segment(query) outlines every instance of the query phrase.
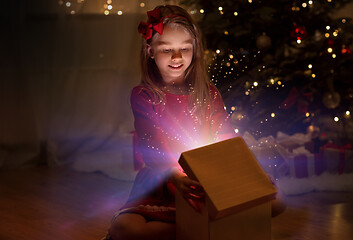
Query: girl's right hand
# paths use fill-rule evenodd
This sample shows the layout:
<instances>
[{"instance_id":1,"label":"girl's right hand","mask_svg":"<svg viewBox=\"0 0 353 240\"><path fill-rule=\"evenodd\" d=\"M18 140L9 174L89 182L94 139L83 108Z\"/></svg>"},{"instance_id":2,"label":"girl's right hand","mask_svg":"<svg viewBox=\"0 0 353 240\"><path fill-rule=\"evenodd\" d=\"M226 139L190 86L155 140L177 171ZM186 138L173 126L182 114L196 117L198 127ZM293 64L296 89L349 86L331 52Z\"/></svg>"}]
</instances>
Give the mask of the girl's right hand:
<instances>
[{"instance_id":1,"label":"girl's right hand","mask_svg":"<svg viewBox=\"0 0 353 240\"><path fill-rule=\"evenodd\" d=\"M181 172L177 169L176 169L172 171L172 173L170 179L173 184L176 188L195 210L199 211L200 210L196 202L200 202L204 200L205 194L204 190L200 183L196 181L189 178L186 174Z\"/></svg>"}]
</instances>

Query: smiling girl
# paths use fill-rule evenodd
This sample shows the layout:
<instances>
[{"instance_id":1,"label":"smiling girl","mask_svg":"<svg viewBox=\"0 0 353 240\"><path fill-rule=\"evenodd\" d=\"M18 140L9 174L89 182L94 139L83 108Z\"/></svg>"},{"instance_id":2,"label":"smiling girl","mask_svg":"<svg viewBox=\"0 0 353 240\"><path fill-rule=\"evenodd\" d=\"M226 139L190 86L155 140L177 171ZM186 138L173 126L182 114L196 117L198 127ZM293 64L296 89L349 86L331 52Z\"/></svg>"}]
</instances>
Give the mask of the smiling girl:
<instances>
[{"instance_id":1,"label":"smiling girl","mask_svg":"<svg viewBox=\"0 0 353 240\"><path fill-rule=\"evenodd\" d=\"M134 182L128 201L113 218L109 232L110 238L116 240L145 239L175 239L175 203L174 194L176 189L195 207L194 201L202 201L204 194L202 186L197 182L189 178L181 171L177 161L182 152L214 142L227 139L236 136L229 122L228 116L224 109L224 104L218 91L209 81L203 61L203 49L200 32L188 13L179 6L159 6L147 13L149 18L148 23L140 22L139 31L143 37L142 41L141 58L142 77L141 84L133 89L131 95L131 105L135 120L134 124L137 136L137 155L141 157L145 165L138 173Z\"/></svg>"}]
</instances>

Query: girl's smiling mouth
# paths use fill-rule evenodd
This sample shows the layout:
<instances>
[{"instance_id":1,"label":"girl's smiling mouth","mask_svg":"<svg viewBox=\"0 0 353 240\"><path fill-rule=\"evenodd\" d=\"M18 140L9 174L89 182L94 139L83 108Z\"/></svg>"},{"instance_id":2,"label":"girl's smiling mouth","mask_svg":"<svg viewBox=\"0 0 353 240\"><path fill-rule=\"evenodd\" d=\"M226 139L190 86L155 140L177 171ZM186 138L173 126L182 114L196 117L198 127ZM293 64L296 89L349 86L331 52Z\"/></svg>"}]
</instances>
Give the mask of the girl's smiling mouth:
<instances>
[{"instance_id":1,"label":"girl's smiling mouth","mask_svg":"<svg viewBox=\"0 0 353 240\"><path fill-rule=\"evenodd\" d=\"M167 65L171 68L174 69L178 69L182 68L183 64L176 64L174 65Z\"/></svg>"}]
</instances>

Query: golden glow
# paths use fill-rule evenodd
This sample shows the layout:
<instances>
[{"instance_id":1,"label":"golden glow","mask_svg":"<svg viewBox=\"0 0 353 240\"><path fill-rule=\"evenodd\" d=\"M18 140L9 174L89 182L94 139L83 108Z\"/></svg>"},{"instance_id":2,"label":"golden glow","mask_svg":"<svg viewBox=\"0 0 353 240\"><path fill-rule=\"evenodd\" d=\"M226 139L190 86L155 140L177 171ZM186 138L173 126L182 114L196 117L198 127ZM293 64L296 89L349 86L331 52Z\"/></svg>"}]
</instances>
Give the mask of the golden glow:
<instances>
[{"instance_id":1,"label":"golden glow","mask_svg":"<svg viewBox=\"0 0 353 240\"><path fill-rule=\"evenodd\" d=\"M272 77L270 80L271 84L274 84L275 82L275 81Z\"/></svg>"},{"instance_id":2,"label":"golden glow","mask_svg":"<svg viewBox=\"0 0 353 240\"><path fill-rule=\"evenodd\" d=\"M218 48L216 51L217 55L218 54L221 52Z\"/></svg>"},{"instance_id":3,"label":"golden glow","mask_svg":"<svg viewBox=\"0 0 353 240\"><path fill-rule=\"evenodd\" d=\"M334 117L334 121L337 122L339 121L339 119L336 115L336 117Z\"/></svg>"},{"instance_id":4,"label":"golden glow","mask_svg":"<svg viewBox=\"0 0 353 240\"><path fill-rule=\"evenodd\" d=\"M332 58L336 58L336 54L332 54Z\"/></svg>"},{"instance_id":5,"label":"golden glow","mask_svg":"<svg viewBox=\"0 0 353 240\"><path fill-rule=\"evenodd\" d=\"M111 10L113 8L112 5L108 5L107 9L108 7L108 10Z\"/></svg>"},{"instance_id":6,"label":"golden glow","mask_svg":"<svg viewBox=\"0 0 353 240\"><path fill-rule=\"evenodd\" d=\"M330 30L330 26L326 26L326 30Z\"/></svg>"},{"instance_id":7,"label":"golden glow","mask_svg":"<svg viewBox=\"0 0 353 240\"><path fill-rule=\"evenodd\" d=\"M228 35L229 33L226 29L224 32L225 35Z\"/></svg>"},{"instance_id":8,"label":"golden glow","mask_svg":"<svg viewBox=\"0 0 353 240\"><path fill-rule=\"evenodd\" d=\"M122 15L123 13L120 9L117 13L118 15Z\"/></svg>"},{"instance_id":9,"label":"golden glow","mask_svg":"<svg viewBox=\"0 0 353 240\"><path fill-rule=\"evenodd\" d=\"M300 44L301 44L302 40L301 42L301 39L297 39L297 43Z\"/></svg>"},{"instance_id":10,"label":"golden glow","mask_svg":"<svg viewBox=\"0 0 353 240\"><path fill-rule=\"evenodd\" d=\"M143 2L141 2L140 5L141 8L145 7L145 3Z\"/></svg>"},{"instance_id":11,"label":"golden glow","mask_svg":"<svg viewBox=\"0 0 353 240\"><path fill-rule=\"evenodd\" d=\"M258 86L258 82L254 82L253 84L255 87Z\"/></svg>"},{"instance_id":12,"label":"golden glow","mask_svg":"<svg viewBox=\"0 0 353 240\"><path fill-rule=\"evenodd\" d=\"M350 111L348 109L345 114L348 116L350 115Z\"/></svg>"},{"instance_id":13,"label":"golden glow","mask_svg":"<svg viewBox=\"0 0 353 240\"><path fill-rule=\"evenodd\" d=\"M308 67L310 70L312 68L312 64L309 64Z\"/></svg>"},{"instance_id":14,"label":"golden glow","mask_svg":"<svg viewBox=\"0 0 353 240\"><path fill-rule=\"evenodd\" d=\"M302 3L302 7L306 8L307 7L307 3L303 2L305 3Z\"/></svg>"},{"instance_id":15,"label":"golden glow","mask_svg":"<svg viewBox=\"0 0 353 240\"><path fill-rule=\"evenodd\" d=\"M315 79L316 75L314 73L311 75L313 79L314 77Z\"/></svg>"},{"instance_id":16,"label":"golden glow","mask_svg":"<svg viewBox=\"0 0 353 240\"><path fill-rule=\"evenodd\" d=\"M325 33L325 37L328 38L330 37L330 34L329 33Z\"/></svg>"},{"instance_id":17,"label":"golden glow","mask_svg":"<svg viewBox=\"0 0 353 240\"><path fill-rule=\"evenodd\" d=\"M224 10L223 9L221 6L217 9L220 11Z\"/></svg>"},{"instance_id":18,"label":"golden glow","mask_svg":"<svg viewBox=\"0 0 353 240\"><path fill-rule=\"evenodd\" d=\"M200 13L204 13L204 9L200 9Z\"/></svg>"},{"instance_id":19,"label":"golden glow","mask_svg":"<svg viewBox=\"0 0 353 240\"><path fill-rule=\"evenodd\" d=\"M234 56L231 54L229 56L230 59L233 59Z\"/></svg>"},{"instance_id":20,"label":"golden glow","mask_svg":"<svg viewBox=\"0 0 353 240\"><path fill-rule=\"evenodd\" d=\"M234 16L238 16L238 12L235 11L234 14Z\"/></svg>"},{"instance_id":21,"label":"golden glow","mask_svg":"<svg viewBox=\"0 0 353 240\"><path fill-rule=\"evenodd\" d=\"M107 10L105 10L104 13L105 15L109 15L109 11Z\"/></svg>"},{"instance_id":22,"label":"golden glow","mask_svg":"<svg viewBox=\"0 0 353 240\"><path fill-rule=\"evenodd\" d=\"M305 115L307 117L311 116L310 115L308 111Z\"/></svg>"},{"instance_id":23,"label":"golden glow","mask_svg":"<svg viewBox=\"0 0 353 240\"><path fill-rule=\"evenodd\" d=\"M280 85L282 84L281 81L278 81L277 84Z\"/></svg>"},{"instance_id":24,"label":"golden glow","mask_svg":"<svg viewBox=\"0 0 353 240\"><path fill-rule=\"evenodd\" d=\"M333 49L332 48L328 48L327 51L330 53L332 53Z\"/></svg>"},{"instance_id":25,"label":"golden glow","mask_svg":"<svg viewBox=\"0 0 353 240\"><path fill-rule=\"evenodd\" d=\"M275 117L275 113L271 113L271 117L274 118Z\"/></svg>"}]
</instances>

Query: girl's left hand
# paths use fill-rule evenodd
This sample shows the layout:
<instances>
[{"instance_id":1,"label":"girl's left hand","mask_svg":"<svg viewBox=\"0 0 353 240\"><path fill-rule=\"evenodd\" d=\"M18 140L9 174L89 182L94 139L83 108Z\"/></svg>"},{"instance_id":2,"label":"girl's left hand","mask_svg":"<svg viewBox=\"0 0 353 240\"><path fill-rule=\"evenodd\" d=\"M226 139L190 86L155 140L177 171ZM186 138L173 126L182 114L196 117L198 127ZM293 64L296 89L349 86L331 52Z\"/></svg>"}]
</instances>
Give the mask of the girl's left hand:
<instances>
[{"instance_id":1,"label":"girl's left hand","mask_svg":"<svg viewBox=\"0 0 353 240\"><path fill-rule=\"evenodd\" d=\"M203 201L203 200L205 196L204 190L200 183L196 181L191 179L184 173L182 173L178 170L174 170L171 175L170 180L179 191L182 195L190 204L195 210L199 210L197 206L195 205L195 201Z\"/></svg>"}]
</instances>

